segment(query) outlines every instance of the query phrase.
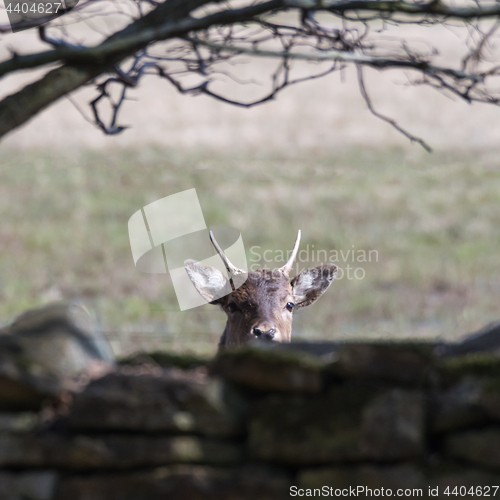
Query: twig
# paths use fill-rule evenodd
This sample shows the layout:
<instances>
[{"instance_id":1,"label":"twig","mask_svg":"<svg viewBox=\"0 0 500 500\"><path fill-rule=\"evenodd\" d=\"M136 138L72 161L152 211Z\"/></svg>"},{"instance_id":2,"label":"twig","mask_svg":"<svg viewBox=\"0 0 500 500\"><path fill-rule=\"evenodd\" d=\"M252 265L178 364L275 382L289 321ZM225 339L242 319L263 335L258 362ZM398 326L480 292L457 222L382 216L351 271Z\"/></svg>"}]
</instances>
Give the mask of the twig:
<instances>
[{"instance_id":1,"label":"twig","mask_svg":"<svg viewBox=\"0 0 500 500\"><path fill-rule=\"evenodd\" d=\"M415 136L408 132L404 129L394 120L380 113L374 109L371 99L368 93L364 82L363 69L357 64L357 69L358 81L361 94L368 108L373 115L389 124L399 132L408 138L412 142L416 142L422 146L428 153L432 152L431 147L423 140Z\"/></svg>"}]
</instances>

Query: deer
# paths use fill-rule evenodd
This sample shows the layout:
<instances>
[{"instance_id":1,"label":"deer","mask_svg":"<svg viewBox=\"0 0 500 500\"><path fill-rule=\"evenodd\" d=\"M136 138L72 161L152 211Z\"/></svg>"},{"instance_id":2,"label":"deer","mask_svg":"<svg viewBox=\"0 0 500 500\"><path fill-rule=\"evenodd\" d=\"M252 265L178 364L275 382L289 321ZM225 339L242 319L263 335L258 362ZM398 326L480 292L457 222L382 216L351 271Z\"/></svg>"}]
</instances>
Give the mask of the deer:
<instances>
[{"instance_id":1,"label":"deer","mask_svg":"<svg viewBox=\"0 0 500 500\"><path fill-rule=\"evenodd\" d=\"M233 265L229 260L217 242L211 230L209 234L211 242L223 262L229 277L224 276L222 272L212 266L190 259L184 262L185 269L193 285L206 302L220 306L227 316L227 322L219 343L219 350L245 345L256 339L285 343L291 343L293 313L298 309L311 305L327 290L337 275L337 265L329 263L313 268L305 269L291 280L289 276L300 245L301 231L299 230L291 255L285 265L273 271L266 269L248 272Z\"/></svg>"}]
</instances>

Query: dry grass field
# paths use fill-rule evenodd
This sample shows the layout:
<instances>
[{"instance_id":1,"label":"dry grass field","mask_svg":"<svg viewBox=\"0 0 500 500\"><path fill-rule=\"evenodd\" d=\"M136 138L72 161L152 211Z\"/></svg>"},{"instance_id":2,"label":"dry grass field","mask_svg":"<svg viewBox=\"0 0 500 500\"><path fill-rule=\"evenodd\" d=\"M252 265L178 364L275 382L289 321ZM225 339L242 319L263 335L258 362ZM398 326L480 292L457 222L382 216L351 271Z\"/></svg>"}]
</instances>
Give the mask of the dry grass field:
<instances>
[{"instance_id":1,"label":"dry grass field","mask_svg":"<svg viewBox=\"0 0 500 500\"><path fill-rule=\"evenodd\" d=\"M181 313L177 311L174 293L165 277L144 275L134 268L127 235L127 219L142 206L170 194L196 187L208 225L229 224L241 230L251 264L251 246L274 250L291 248L298 227L303 231L302 248L331 251L376 250L379 259L353 265L364 268L363 279L338 279L316 305L296 313L294 335L312 339L406 338L456 339L500 317L500 179L499 170L500 110L494 107L465 105L423 88L406 88L401 73L369 74L369 85L378 108L430 143L436 152L429 155L368 113L359 95L353 73L346 72L343 83L337 75L290 89L274 102L246 111L202 98L180 96L164 82L146 80L126 109L122 122L134 126L119 137L104 137L81 117L69 101L65 99L6 138L0 147L0 300L0 319L5 324L25 309L65 297L84 301L104 326L117 354L158 347L203 353L213 352L225 321L222 313L212 305ZM5 95L33 76L6 79L1 91ZM28 46L34 40L17 36L8 43ZM83 105L93 92L85 90L74 97ZM447 34L451 50L456 36Z\"/></svg>"},{"instance_id":2,"label":"dry grass field","mask_svg":"<svg viewBox=\"0 0 500 500\"><path fill-rule=\"evenodd\" d=\"M250 264L255 257L250 247L274 250L291 248L297 227L303 229L303 249L350 251L376 250L370 262L352 262L352 253L344 260L339 253L339 266L364 269L337 281L315 305L296 313L294 334L317 339L400 338L456 338L499 317L500 180L495 154L412 156L405 150L390 148L378 150L348 148L333 154L212 154L152 147L125 150L68 152L10 151L3 157L0 178L2 222L0 232L3 257L0 261L0 316L6 321L25 309L52 300L67 298L83 299L103 323L118 352L157 347L204 352L212 350L223 327L223 314L212 305L178 313L173 289L164 276L142 274L133 267L127 232L128 217L140 207L164 196L196 187L208 225L228 224L241 229ZM305 255L299 267L320 264L312 253Z\"/></svg>"}]
</instances>

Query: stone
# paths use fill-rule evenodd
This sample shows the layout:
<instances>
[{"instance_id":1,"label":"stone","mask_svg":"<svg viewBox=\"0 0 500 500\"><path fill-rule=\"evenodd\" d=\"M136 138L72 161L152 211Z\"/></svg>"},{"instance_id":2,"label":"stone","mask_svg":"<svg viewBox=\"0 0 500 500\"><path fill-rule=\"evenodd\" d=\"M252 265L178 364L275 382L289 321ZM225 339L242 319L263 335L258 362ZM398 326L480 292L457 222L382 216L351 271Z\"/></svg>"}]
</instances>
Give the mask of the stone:
<instances>
[{"instance_id":1,"label":"stone","mask_svg":"<svg viewBox=\"0 0 500 500\"><path fill-rule=\"evenodd\" d=\"M495 420L500 420L500 377L498 378L487 378L482 380L482 389L478 401L479 406L488 417Z\"/></svg>"},{"instance_id":2,"label":"stone","mask_svg":"<svg viewBox=\"0 0 500 500\"><path fill-rule=\"evenodd\" d=\"M419 391L413 390L389 389L374 396L363 409L359 447L363 456L375 460L397 460L414 458L420 455L424 451L425 414L423 394Z\"/></svg>"},{"instance_id":3,"label":"stone","mask_svg":"<svg viewBox=\"0 0 500 500\"><path fill-rule=\"evenodd\" d=\"M500 428L493 427L476 430L467 431L446 436L444 444L444 449L445 453L448 457L461 460L467 462L488 467L492 469L500 469Z\"/></svg>"},{"instance_id":4,"label":"stone","mask_svg":"<svg viewBox=\"0 0 500 500\"><path fill-rule=\"evenodd\" d=\"M125 474L108 473L97 476L90 475L65 477L54 500L218 500L284 500L289 498L289 487L291 480L286 473L265 467L247 466L239 468L218 468L202 466L168 466L149 471Z\"/></svg>"},{"instance_id":5,"label":"stone","mask_svg":"<svg viewBox=\"0 0 500 500\"><path fill-rule=\"evenodd\" d=\"M68 426L73 429L111 430L153 432L171 432L196 433L212 436L225 436L236 435L242 432L241 415L245 408L243 401L219 378L209 378L204 371L185 371L177 369L159 369L146 374L129 367L129 370L111 373L90 383L83 392L75 394L68 418Z\"/></svg>"},{"instance_id":6,"label":"stone","mask_svg":"<svg viewBox=\"0 0 500 500\"><path fill-rule=\"evenodd\" d=\"M440 383L443 386L448 387L467 377L486 378L500 381L500 358L491 353L483 352L478 352L459 356L438 358L436 365Z\"/></svg>"},{"instance_id":7,"label":"stone","mask_svg":"<svg viewBox=\"0 0 500 500\"><path fill-rule=\"evenodd\" d=\"M124 366L128 365L132 366L153 365L167 368L171 367L175 367L183 369L194 369L208 364L210 360L207 358L200 357L189 353L181 353L162 351L154 351L152 352L139 352L123 358L117 361L119 364Z\"/></svg>"},{"instance_id":8,"label":"stone","mask_svg":"<svg viewBox=\"0 0 500 500\"><path fill-rule=\"evenodd\" d=\"M40 423L40 418L39 414L32 412L0 412L0 433L28 433L36 430Z\"/></svg>"},{"instance_id":9,"label":"stone","mask_svg":"<svg viewBox=\"0 0 500 500\"><path fill-rule=\"evenodd\" d=\"M56 395L60 392L61 388L58 380L50 376L38 374L36 375L26 370L26 364L24 359L20 356L0 351L0 411L13 411L38 410L42 405L45 400Z\"/></svg>"},{"instance_id":10,"label":"stone","mask_svg":"<svg viewBox=\"0 0 500 500\"><path fill-rule=\"evenodd\" d=\"M326 364L335 361L338 357L337 353L339 349L343 344L339 342L325 341L312 341L294 340L293 338L291 343L272 342L257 340L256 339L251 341L250 345L260 348L268 349L278 351L304 353L310 356L314 356L320 361Z\"/></svg>"},{"instance_id":11,"label":"stone","mask_svg":"<svg viewBox=\"0 0 500 500\"><path fill-rule=\"evenodd\" d=\"M404 460L419 457L423 451L424 427L424 402L421 392L401 389L378 390L365 386L346 385L332 388L327 394L320 396L298 396L272 395L255 404L249 424L249 448L252 456L258 459L291 464L318 464L330 462L346 462L367 459L378 461Z\"/></svg>"},{"instance_id":12,"label":"stone","mask_svg":"<svg viewBox=\"0 0 500 500\"><path fill-rule=\"evenodd\" d=\"M12 472L0 471L0 500L52 500L56 489L58 474L53 471L31 471L27 472L23 471Z\"/></svg>"},{"instance_id":13,"label":"stone","mask_svg":"<svg viewBox=\"0 0 500 500\"><path fill-rule=\"evenodd\" d=\"M343 489L352 487L363 486L374 489L379 488L392 489L392 496L396 496L395 491L399 488L406 489L423 488L427 488L426 478L422 470L414 464L390 465L375 465L361 464L363 465L339 466L330 466L311 469L305 469L300 471L297 478L297 484L299 488L322 488L323 486L332 487L335 489Z\"/></svg>"},{"instance_id":14,"label":"stone","mask_svg":"<svg viewBox=\"0 0 500 500\"><path fill-rule=\"evenodd\" d=\"M444 390L433 392L431 400L431 429L437 432L446 432L484 423L488 420L500 420L500 360L488 353L476 353L469 355L446 359L439 367L441 373Z\"/></svg>"},{"instance_id":15,"label":"stone","mask_svg":"<svg viewBox=\"0 0 500 500\"><path fill-rule=\"evenodd\" d=\"M487 325L478 331L468 335L459 343L451 344L445 344L439 347L439 354L442 356L456 356L480 352L494 353L495 355L500 356L500 320Z\"/></svg>"},{"instance_id":16,"label":"stone","mask_svg":"<svg viewBox=\"0 0 500 500\"><path fill-rule=\"evenodd\" d=\"M243 454L239 446L231 443L193 436L175 436L171 437L159 436L123 435L86 435L66 436L54 433L31 435L18 435L0 434L0 467L42 467L89 470L94 469L115 469L154 466L176 463L233 464L241 461Z\"/></svg>"},{"instance_id":17,"label":"stone","mask_svg":"<svg viewBox=\"0 0 500 500\"><path fill-rule=\"evenodd\" d=\"M430 408L430 427L433 432L441 433L458 430L482 423L486 420L486 415L480 404L483 391L483 385L482 381L476 378L468 377L444 391L432 394Z\"/></svg>"},{"instance_id":18,"label":"stone","mask_svg":"<svg viewBox=\"0 0 500 500\"><path fill-rule=\"evenodd\" d=\"M0 410L38 410L47 399L60 395L62 391L73 388L76 382L71 378L84 372L89 375L102 373L114 365L113 356L104 338L89 313L81 305L61 303L51 305L24 313L0 333Z\"/></svg>"},{"instance_id":19,"label":"stone","mask_svg":"<svg viewBox=\"0 0 500 500\"><path fill-rule=\"evenodd\" d=\"M341 495L342 491L348 491L352 487L358 493L357 486L365 487L365 491L361 490L356 496L363 498L372 498L376 496L391 497L398 497L397 490L411 490L411 494L405 496L425 498L434 498L428 495L429 488L438 488L439 498L443 499L456 497L472 499L479 495L467 495L471 488L476 492L476 488L480 486L479 493L487 485L500 485L500 475L475 468L461 466L451 462L434 462L430 468L425 468L421 465L410 463L384 465L368 464L345 465L320 467L300 470L295 481L298 488L314 490L325 486L339 492L335 497L350 496L354 495ZM365 494L368 488L375 490L384 490L384 494ZM455 487L463 489L456 494L451 493ZM450 495L444 494L447 487ZM493 496L492 489L489 496Z\"/></svg>"},{"instance_id":20,"label":"stone","mask_svg":"<svg viewBox=\"0 0 500 500\"><path fill-rule=\"evenodd\" d=\"M433 466L428 475L428 484L438 488L439 493L441 494L440 498L465 497L463 487L467 492L466 498L474 499L476 497L488 496L493 497L494 490L490 489L490 494L486 495L487 491L482 489L488 486L500 485L500 475L490 471L472 467L468 467L451 462L441 462ZM462 489L462 495L458 489L458 495L446 495L445 492L448 487L450 492L455 488ZM473 488L475 495L467 495L471 488Z\"/></svg>"},{"instance_id":21,"label":"stone","mask_svg":"<svg viewBox=\"0 0 500 500\"><path fill-rule=\"evenodd\" d=\"M45 373L61 378L75 375L84 371L93 361L114 364L114 356L106 340L94 319L83 305L72 302L68 303L62 302L48 305L44 307L28 311L19 316L8 328L8 332L21 347L23 358L27 359L34 369L41 370Z\"/></svg>"},{"instance_id":22,"label":"stone","mask_svg":"<svg viewBox=\"0 0 500 500\"><path fill-rule=\"evenodd\" d=\"M323 364L313 356L301 353L254 347L245 348L223 351L216 357L211 366L212 372L240 386L251 389L262 391L281 391L294 392L317 393L322 389L322 370Z\"/></svg>"},{"instance_id":23,"label":"stone","mask_svg":"<svg viewBox=\"0 0 500 500\"><path fill-rule=\"evenodd\" d=\"M424 383L430 369L433 344L375 343L354 343L341 345L337 352L338 359L331 365L330 372L342 378L375 380L405 385L420 386Z\"/></svg>"}]
</instances>

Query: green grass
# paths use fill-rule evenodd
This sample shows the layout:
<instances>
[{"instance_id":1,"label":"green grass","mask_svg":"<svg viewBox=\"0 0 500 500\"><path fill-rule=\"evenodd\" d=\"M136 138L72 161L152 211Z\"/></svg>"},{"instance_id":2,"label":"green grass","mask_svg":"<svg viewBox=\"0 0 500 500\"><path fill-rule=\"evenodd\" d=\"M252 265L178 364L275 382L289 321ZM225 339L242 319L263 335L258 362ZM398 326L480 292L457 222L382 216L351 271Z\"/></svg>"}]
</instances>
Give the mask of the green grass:
<instances>
[{"instance_id":1,"label":"green grass","mask_svg":"<svg viewBox=\"0 0 500 500\"><path fill-rule=\"evenodd\" d=\"M214 351L225 320L218 308L209 305L182 313L176 311L175 293L165 276L144 275L134 269L127 233L127 220L137 209L166 195L196 187L208 225L232 225L241 230L247 251L255 245L274 250L289 250L299 227L303 232L302 245L327 250L377 250L378 262L348 263L364 269L365 279L338 280L316 304L295 314L294 334L306 338L329 339L352 338L431 338L454 339L500 317L500 173L494 154L476 152L469 157L398 150L345 150L332 155L287 156L275 154L217 155L196 151L176 151L145 147L140 150L77 153L69 155L4 150L0 163L0 248L0 318L4 324L26 309L59 298L79 298L89 305L105 328L117 352L162 348L206 354Z\"/></svg>"}]
</instances>

